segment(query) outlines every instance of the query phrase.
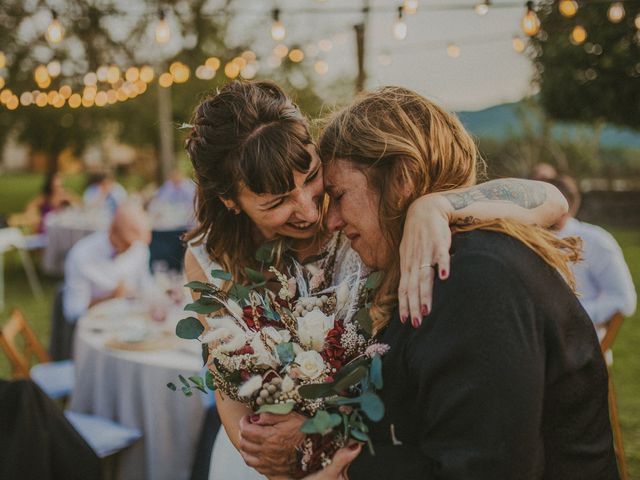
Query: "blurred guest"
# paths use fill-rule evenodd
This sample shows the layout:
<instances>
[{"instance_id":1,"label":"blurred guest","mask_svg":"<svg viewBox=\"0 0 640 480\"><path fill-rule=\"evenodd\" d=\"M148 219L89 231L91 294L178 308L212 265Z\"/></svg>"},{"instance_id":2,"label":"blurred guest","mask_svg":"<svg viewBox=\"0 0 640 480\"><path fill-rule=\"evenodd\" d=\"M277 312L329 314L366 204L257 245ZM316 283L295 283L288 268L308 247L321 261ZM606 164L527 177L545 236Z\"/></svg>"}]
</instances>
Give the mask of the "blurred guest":
<instances>
[{"instance_id":1,"label":"blurred guest","mask_svg":"<svg viewBox=\"0 0 640 480\"><path fill-rule=\"evenodd\" d=\"M574 219L580 205L581 197L575 181L571 177L562 175L546 181L558 188L568 200L569 210L554 227L560 237L577 236L583 240L583 260L573 265L580 302L596 325L606 322L617 311L626 316L632 315L636 308L637 296L630 272L624 258L622 250L612 235L600 227Z\"/></svg>"},{"instance_id":2,"label":"blurred guest","mask_svg":"<svg viewBox=\"0 0 640 480\"><path fill-rule=\"evenodd\" d=\"M78 241L68 254L65 263L65 282L63 292L63 311L67 321L74 322L92 306L100 302L114 298L139 295L149 287L151 279L149 268L149 244L151 240L150 224L144 211L139 205L128 202L117 208L109 230L94 233Z\"/></svg>"},{"instance_id":3,"label":"blurred guest","mask_svg":"<svg viewBox=\"0 0 640 480\"><path fill-rule=\"evenodd\" d=\"M532 168L529 178L535 180L541 180L543 181L553 179L557 177L558 173L555 167L547 163L542 162L537 164Z\"/></svg>"},{"instance_id":4,"label":"blurred guest","mask_svg":"<svg viewBox=\"0 0 640 480\"><path fill-rule=\"evenodd\" d=\"M37 233L44 233L44 222L47 214L63 209L78 201L77 197L64 188L61 175L56 172L51 172L46 177L39 194L29 202L22 217L24 220L23 224L27 223L33 226Z\"/></svg>"},{"instance_id":5,"label":"blurred guest","mask_svg":"<svg viewBox=\"0 0 640 480\"><path fill-rule=\"evenodd\" d=\"M157 190L149 204L148 209L155 230L173 230L191 228L194 224L194 208L195 186L194 182L190 179L186 178L180 170L174 170L169 175L168 180Z\"/></svg>"},{"instance_id":6,"label":"blurred guest","mask_svg":"<svg viewBox=\"0 0 640 480\"><path fill-rule=\"evenodd\" d=\"M116 210L119 205L124 202L127 197L127 193L123 186L116 182L110 173L100 173L95 175L91 178L88 186L84 192L83 199L85 206L92 209L105 209L112 213Z\"/></svg>"},{"instance_id":7,"label":"blurred guest","mask_svg":"<svg viewBox=\"0 0 640 480\"><path fill-rule=\"evenodd\" d=\"M193 205L195 193L195 183L190 179L185 178L184 174L180 170L176 169L170 172L168 180L161 186L153 197L152 202L173 203L185 204L189 207L193 208Z\"/></svg>"}]
</instances>

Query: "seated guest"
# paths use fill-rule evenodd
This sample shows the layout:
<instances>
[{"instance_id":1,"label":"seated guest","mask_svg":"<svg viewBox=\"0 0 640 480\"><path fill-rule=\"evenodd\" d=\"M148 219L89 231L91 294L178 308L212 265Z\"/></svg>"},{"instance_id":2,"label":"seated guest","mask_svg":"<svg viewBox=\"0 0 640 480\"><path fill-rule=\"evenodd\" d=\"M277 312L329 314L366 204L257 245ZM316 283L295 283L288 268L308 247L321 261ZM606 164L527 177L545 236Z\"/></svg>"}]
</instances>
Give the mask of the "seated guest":
<instances>
[{"instance_id":1,"label":"seated guest","mask_svg":"<svg viewBox=\"0 0 640 480\"><path fill-rule=\"evenodd\" d=\"M70 322L74 322L92 306L108 299L123 297L139 293L150 285L149 260L149 245L151 238L151 230L147 216L139 205L127 202L117 209L109 230L94 233L78 241L70 251L65 261L65 280L63 294L63 309L65 318Z\"/></svg>"},{"instance_id":2,"label":"seated guest","mask_svg":"<svg viewBox=\"0 0 640 480\"><path fill-rule=\"evenodd\" d=\"M158 190L154 195L149 204L148 209L155 229L159 229L163 230L190 227L194 226L194 211L195 183L190 179L186 178L182 172L177 169L171 172L168 179Z\"/></svg>"},{"instance_id":3,"label":"seated guest","mask_svg":"<svg viewBox=\"0 0 640 480\"><path fill-rule=\"evenodd\" d=\"M581 196L575 181L570 176L561 176L547 181L558 188L568 200L569 210L554 227L561 238L573 236L582 238L583 244L583 261L572 264L580 302L596 325L607 321L617 311L626 316L632 315L636 308L637 296L630 272L624 258L622 250L612 235L601 227L577 220L575 216L580 206Z\"/></svg>"},{"instance_id":4,"label":"seated guest","mask_svg":"<svg viewBox=\"0 0 640 480\"><path fill-rule=\"evenodd\" d=\"M83 202L88 208L95 209L105 209L112 213L116 210L119 205L124 202L127 197L127 193L123 186L116 182L110 173L99 173L92 177L87 188L83 194Z\"/></svg>"},{"instance_id":5,"label":"seated guest","mask_svg":"<svg viewBox=\"0 0 640 480\"><path fill-rule=\"evenodd\" d=\"M33 226L33 230L39 233L44 233L44 222L47 214L64 209L69 206L78 201L77 197L64 189L61 175L57 172L51 172L47 176L39 194L29 202L25 210L24 214L18 215L23 220L16 222L25 225Z\"/></svg>"},{"instance_id":6,"label":"seated guest","mask_svg":"<svg viewBox=\"0 0 640 480\"><path fill-rule=\"evenodd\" d=\"M195 194L195 183L190 179L185 178L184 174L180 170L176 169L170 173L167 181L161 186L153 197L152 202L175 203L185 204L192 208Z\"/></svg>"}]
</instances>

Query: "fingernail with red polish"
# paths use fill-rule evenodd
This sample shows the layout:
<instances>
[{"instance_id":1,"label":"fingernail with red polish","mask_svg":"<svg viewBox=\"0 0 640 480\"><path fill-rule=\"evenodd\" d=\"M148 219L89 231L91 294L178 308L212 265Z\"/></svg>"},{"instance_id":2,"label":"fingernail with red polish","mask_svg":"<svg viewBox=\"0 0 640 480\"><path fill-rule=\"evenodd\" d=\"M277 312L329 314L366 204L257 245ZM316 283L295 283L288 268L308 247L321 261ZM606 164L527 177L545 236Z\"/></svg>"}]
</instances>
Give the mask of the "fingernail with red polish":
<instances>
[{"instance_id":1,"label":"fingernail with red polish","mask_svg":"<svg viewBox=\"0 0 640 480\"><path fill-rule=\"evenodd\" d=\"M422 305L421 308L421 314L424 316L428 315L429 311L429 309L427 305Z\"/></svg>"},{"instance_id":2,"label":"fingernail with red polish","mask_svg":"<svg viewBox=\"0 0 640 480\"><path fill-rule=\"evenodd\" d=\"M421 320L417 317L413 317L412 321L412 325L414 328L418 328L420 326L421 322Z\"/></svg>"},{"instance_id":3,"label":"fingernail with red polish","mask_svg":"<svg viewBox=\"0 0 640 480\"><path fill-rule=\"evenodd\" d=\"M350 444L349 449L353 450L357 450L359 448L359 444L355 443L351 445Z\"/></svg>"},{"instance_id":4,"label":"fingernail with red polish","mask_svg":"<svg viewBox=\"0 0 640 480\"><path fill-rule=\"evenodd\" d=\"M440 275L441 279L445 279L447 276L447 271L443 269L442 269L440 273Z\"/></svg>"},{"instance_id":5,"label":"fingernail with red polish","mask_svg":"<svg viewBox=\"0 0 640 480\"><path fill-rule=\"evenodd\" d=\"M259 414L257 415L252 415L250 418L251 423L256 423L260 420L260 416Z\"/></svg>"},{"instance_id":6,"label":"fingernail with red polish","mask_svg":"<svg viewBox=\"0 0 640 480\"><path fill-rule=\"evenodd\" d=\"M401 315L401 321L404 325L405 324L407 320L407 316L408 315L405 314Z\"/></svg>"}]
</instances>

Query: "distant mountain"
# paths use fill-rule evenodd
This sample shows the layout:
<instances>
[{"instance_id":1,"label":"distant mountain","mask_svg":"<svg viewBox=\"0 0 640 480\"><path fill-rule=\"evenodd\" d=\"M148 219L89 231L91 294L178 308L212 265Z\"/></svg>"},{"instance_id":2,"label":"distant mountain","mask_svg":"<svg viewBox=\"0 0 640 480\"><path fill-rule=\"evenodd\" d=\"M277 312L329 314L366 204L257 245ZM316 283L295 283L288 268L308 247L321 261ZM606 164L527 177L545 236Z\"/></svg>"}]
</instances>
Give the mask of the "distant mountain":
<instances>
[{"instance_id":1,"label":"distant mountain","mask_svg":"<svg viewBox=\"0 0 640 480\"><path fill-rule=\"evenodd\" d=\"M489 137L497 139L504 139L510 136L519 136L522 132L522 127L518 112L522 102L502 104L478 111L468 111L458 112L459 117L467 129L477 137ZM640 148L640 132L608 126L602 131L601 142L602 146L609 147L617 147ZM592 134L593 130L586 126L564 123L556 126L553 130L554 135L557 139L574 138L578 139L587 137ZM537 123L532 115L527 118L535 125Z\"/></svg>"}]
</instances>

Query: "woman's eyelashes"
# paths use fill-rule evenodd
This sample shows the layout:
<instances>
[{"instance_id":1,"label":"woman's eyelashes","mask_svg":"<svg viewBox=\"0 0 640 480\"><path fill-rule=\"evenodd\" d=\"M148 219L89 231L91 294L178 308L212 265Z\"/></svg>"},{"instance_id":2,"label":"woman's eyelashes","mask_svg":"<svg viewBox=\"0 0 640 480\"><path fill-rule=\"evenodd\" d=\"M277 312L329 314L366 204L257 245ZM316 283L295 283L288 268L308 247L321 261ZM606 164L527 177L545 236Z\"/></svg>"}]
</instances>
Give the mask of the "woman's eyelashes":
<instances>
[{"instance_id":1,"label":"woman's eyelashes","mask_svg":"<svg viewBox=\"0 0 640 480\"><path fill-rule=\"evenodd\" d=\"M309 184L310 183L317 178L318 175L320 171L320 168L317 168L313 173L306 178L305 183L305 184Z\"/></svg>"}]
</instances>

